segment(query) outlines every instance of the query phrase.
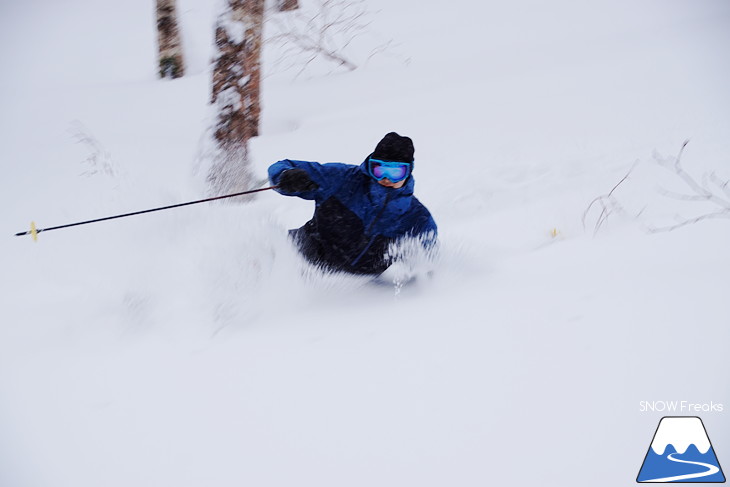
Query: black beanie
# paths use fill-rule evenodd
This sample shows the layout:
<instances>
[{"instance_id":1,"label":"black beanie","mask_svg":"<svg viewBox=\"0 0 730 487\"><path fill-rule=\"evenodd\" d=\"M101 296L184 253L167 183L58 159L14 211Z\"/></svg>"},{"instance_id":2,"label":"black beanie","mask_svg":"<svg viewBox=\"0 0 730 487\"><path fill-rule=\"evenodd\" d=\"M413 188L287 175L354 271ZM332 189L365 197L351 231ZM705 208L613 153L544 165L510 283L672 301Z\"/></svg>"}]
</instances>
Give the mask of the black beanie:
<instances>
[{"instance_id":1,"label":"black beanie","mask_svg":"<svg viewBox=\"0 0 730 487\"><path fill-rule=\"evenodd\" d=\"M377 145L371 157L380 160L398 162L414 162L414 148L412 140L408 137L402 136L394 132L390 132L384 136L382 140Z\"/></svg>"}]
</instances>

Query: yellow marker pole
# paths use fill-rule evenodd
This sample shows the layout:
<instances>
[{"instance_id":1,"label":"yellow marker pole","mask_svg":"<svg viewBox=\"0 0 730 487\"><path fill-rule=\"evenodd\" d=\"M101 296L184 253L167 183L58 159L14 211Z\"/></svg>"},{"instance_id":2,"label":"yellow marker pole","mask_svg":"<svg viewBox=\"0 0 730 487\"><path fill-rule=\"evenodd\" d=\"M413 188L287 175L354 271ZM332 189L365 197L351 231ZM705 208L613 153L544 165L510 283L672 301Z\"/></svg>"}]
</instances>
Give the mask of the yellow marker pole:
<instances>
[{"instance_id":1,"label":"yellow marker pole","mask_svg":"<svg viewBox=\"0 0 730 487\"><path fill-rule=\"evenodd\" d=\"M34 221L32 221L31 224L30 233L34 242L37 242L38 240L38 232Z\"/></svg>"}]
</instances>

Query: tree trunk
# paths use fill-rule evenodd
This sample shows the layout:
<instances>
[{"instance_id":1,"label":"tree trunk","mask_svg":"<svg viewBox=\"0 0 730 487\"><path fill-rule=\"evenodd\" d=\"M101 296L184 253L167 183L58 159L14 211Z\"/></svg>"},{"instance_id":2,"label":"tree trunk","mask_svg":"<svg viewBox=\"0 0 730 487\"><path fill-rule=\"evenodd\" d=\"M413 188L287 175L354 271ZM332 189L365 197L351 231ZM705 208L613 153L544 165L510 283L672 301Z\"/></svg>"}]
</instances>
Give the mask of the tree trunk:
<instances>
[{"instance_id":1,"label":"tree trunk","mask_svg":"<svg viewBox=\"0 0 730 487\"><path fill-rule=\"evenodd\" d=\"M176 14L175 0L157 0L157 21L159 56L159 74L161 78L178 78L184 75L184 68L181 44Z\"/></svg>"},{"instance_id":2,"label":"tree trunk","mask_svg":"<svg viewBox=\"0 0 730 487\"><path fill-rule=\"evenodd\" d=\"M299 8L298 0L277 0L277 10L280 12L295 10Z\"/></svg>"},{"instance_id":3,"label":"tree trunk","mask_svg":"<svg viewBox=\"0 0 730 487\"><path fill-rule=\"evenodd\" d=\"M249 175L247 155L247 147L249 139L259 135L260 109L261 55L264 0L228 0L228 7L216 25L215 39L217 48L214 70L211 103L215 105L217 112L217 117L213 135L218 149L217 160L209 176L209 181L213 184L214 190L223 191L238 189L247 189Z\"/></svg>"}]
</instances>

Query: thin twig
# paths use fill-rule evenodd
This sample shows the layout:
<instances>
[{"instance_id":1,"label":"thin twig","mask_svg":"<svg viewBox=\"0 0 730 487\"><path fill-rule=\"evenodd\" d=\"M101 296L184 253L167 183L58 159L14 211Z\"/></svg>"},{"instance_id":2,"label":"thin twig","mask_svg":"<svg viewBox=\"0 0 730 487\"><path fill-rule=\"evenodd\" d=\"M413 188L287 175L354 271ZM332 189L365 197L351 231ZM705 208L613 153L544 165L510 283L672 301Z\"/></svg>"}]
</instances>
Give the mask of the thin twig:
<instances>
[{"instance_id":1,"label":"thin twig","mask_svg":"<svg viewBox=\"0 0 730 487\"><path fill-rule=\"evenodd\" d=\"M714 172L709 175L703 175L703 184L701 184L684 169L681 163L681 159L683 152L689 141L689 138L683 144L671 168L676 175L696 194L692 195L673 192L660 188L659 192L665 196L680 200L689 201L704 201L714 203L720 207L720 210L709 213L690 219L682 219L678 224L661 227L648 227L648 231L652 233L664 231L669 231L705 220L717 218L730 218L730 200L724 198L718 195L709 188L709 182L713 182L720 189L730 198L730 192L727 181L723 182ZM660 164L666 167L666 164Z\"/></svg>"},{"instance_id":2,"label":"thin twig","mask_svg":"<svg viewBox=\"0 0 730 487\"><path fill-rule=\"evenodd\" d=\"M715 174L717 173L712 172L709 177L710 181L715 184L718 188L724 192L730 200L730 180L723 181Z\"/></svg>"},{"instance_id":3,"label":"thin twig","mask_svg":"<svg viewBox=\"0 0 730 487\"><path fill-rule=\"evenodd\" d=\"M692 224L697 223L701 221L709 219L722 218L726 218L730 219L730 212L723 210L703 215L690 219L684 220L679 223L675 225L668 226L662 227L647 227L647 231L651 233L656 233L670 231Z\"/></svg>"},{"instance_id":4,"label":"thin twig","mask_svg":"<svg viewBox=\"0 0 730 487\"><path fill-rule=\"evenodd\" d=\"M316 59L322 59L351 71L357 69L358 65L349 55L349 48L354 41L367 33L372 20L368 18L371 14L362 0L319 0L310 12L302 8L294 12L289 12L283 16L273 16L270 20L278 33L268 38L268 41L280 43L284 48L282 56L292 57L301 54L303 59L290 63L292 68L295 64L301 64L297 77L301 75ZM284 64L277 61L277 65Z\"/></svg>"},{"instance_id":5,"label":"thin twig","mask_svg":"<svg viewBox=\"0 0 730 487\"><path fill-rule=\"evenodd\" d=\"M626 212L616 199L613 197L613 193L617 190L619 186L627 180L639 161L636 161L623 178L619 181L614 186L607 194L599 196L590 202L583 214L582 219L583 227L585 231L587 216L594 204L600 203L603 208L598 218L594 227L594 236L613 211L618 211L625 214Z\"/></svg>"},{"instance_id":6,"label":"thin twig","mask_svg":"<svg viewBox=\"0 0 730 487\"><path fill-rule=\"evenodd\" d=\"M667 190L661 187L657 187L657 192L669 198L686 201L707 201L709 200L708 196L704 195L688 195L675 192Z\"/></svg>"}]
</instances>

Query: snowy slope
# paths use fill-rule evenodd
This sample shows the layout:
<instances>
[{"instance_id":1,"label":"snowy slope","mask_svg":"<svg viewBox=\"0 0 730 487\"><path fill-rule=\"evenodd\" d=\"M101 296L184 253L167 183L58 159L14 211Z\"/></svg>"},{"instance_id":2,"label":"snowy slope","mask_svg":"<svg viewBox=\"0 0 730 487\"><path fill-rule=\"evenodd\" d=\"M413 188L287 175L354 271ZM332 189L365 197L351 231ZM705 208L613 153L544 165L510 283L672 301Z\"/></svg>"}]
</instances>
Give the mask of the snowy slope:
<instances>
[{"instance_id":1,"label":"snowy slope","mask_svg":"<svg viewBox=\"0 0 730 487\"><path fill-rule=\"evenodd\" d=\"M311 203L266 192L247 205L205 205L39 235L40 243L11 236L35 220L40 227L179 202L202 196L200 145L208 124L208 68L215 0L179 0L189 76L172 82L156 80L153 7L150 2L34 1L0 3L0 151L2 155L0 260L0 486L133 486L614 485L633 483L661 413L639 412L639 401L676 399L726 404L726 412L701 415L721 464L730 453L728 296L730 227L727 219L707 221L670 232L647 235L642 226L670 222L677 211L688 218L703 210L656 194L658 182L674 183L654 159L674 157L685 139L691 138L681 161L696 176L710 170L730 179L730 5L723 1L456 2L368 0L374 23L355 55L367 55L367 42L396 41L391 56L376 56L355 72L294 76L292 72L270 72L265 81L263 131L251 148L258 172L282 157L359 163L387 131L411 135L416 145L416 193L439 223L442 251L433 280L403 289L308 273L285 239L286 231L311 216ZM638 167L617 195L637 219L613 214L593 237L593 212L584 231L580 218L592 199L609 191L638 160Z\"/></svg>"}]
</instances>

